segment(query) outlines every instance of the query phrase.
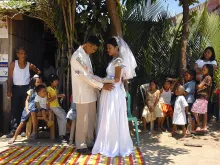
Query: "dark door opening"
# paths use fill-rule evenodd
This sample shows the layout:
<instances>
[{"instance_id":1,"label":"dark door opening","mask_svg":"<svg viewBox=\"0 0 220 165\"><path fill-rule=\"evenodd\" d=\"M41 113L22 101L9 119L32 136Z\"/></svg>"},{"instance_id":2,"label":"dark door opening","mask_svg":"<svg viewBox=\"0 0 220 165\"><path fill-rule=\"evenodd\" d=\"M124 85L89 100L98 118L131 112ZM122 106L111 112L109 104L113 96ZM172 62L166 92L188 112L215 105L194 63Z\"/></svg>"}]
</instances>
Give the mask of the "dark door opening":
<instances>
[{"instance_id":1,"label":"dark door opening","mask_svg":"<svg viewBox=\"0 0 220 165\"><path fill-rule=\"evenodd\" d=\"M44 57L42 73L43 80L46 82L49 75L54 74L56 74L56 61L55 61L57 53L57 41L56 39L49 29L45 28L44 35L44 52L43 57Z\"/></svg>"}]
</instances>

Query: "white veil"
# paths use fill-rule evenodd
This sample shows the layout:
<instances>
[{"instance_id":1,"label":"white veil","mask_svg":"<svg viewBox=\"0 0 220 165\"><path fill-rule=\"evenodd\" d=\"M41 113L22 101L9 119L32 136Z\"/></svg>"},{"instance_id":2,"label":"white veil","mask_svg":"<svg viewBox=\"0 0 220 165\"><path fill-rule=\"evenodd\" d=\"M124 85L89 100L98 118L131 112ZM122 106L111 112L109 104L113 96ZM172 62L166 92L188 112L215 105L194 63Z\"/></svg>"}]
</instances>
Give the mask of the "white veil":
<instances>
[{"instance_id":1,"label":"white veil","mask_svg":"<svg viewBox=\"0 0 220 165\"><path fill-rule=\"evenodd\" d=\"M125 65L123 78L127 80L130 79L131 79L136 76L135 69L137 66L137 64L133 54L126 42L120 37L115 37L114 35L114 37L116 40L118 44L119 48L119 55L123 60L124 65Z\"/></svg>"}]
</instances>

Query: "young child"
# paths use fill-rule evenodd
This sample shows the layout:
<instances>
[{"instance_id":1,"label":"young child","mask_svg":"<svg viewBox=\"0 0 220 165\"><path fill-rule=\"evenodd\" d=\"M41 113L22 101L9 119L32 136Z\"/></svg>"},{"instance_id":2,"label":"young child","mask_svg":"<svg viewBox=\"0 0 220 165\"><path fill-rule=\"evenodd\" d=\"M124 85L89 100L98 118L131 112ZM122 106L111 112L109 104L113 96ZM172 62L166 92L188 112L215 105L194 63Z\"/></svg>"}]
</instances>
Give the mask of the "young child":
<instances>
[{"instance_id":1,"label":"young child","mask_svg":"<svg viewBox=\"0 0 220 165\"><path fill-rule=\"evenodd\" d=\"M42 116L44 120L47 124L48 127L50 127L55 123L52 120L52 111L50 110L47 98L47 95L46 86L42 84L36 87L36 89L37 96L35 98L35 103L39 113L40 111L42 114ZM47 115L49 112L49 118L48 120Z\"/></svg>"},{"instance_id":2,"label":"young child","mask_svg":"<svg viewBox=\"0 0 220 165\"><path fill-rule=\"evenodd\" d=\"M67 119L67 128L70 132L71 128L71 124L73 120L76 120L76 104L72 102L72 95L70 99L71 105L71 106L68 112L66 117Z\"/></svg>"},{"instance_id":3,"label":"young child","mask_svg":"<svg viewBox=\"0 0 220 165\"><path fill-rule=\"evenodd\" d=\"M169 117L172 118L173 114L173 109L171 105L171 102L172 90L174 86L177 82L177 80L169 78L164 82L163 87L160 91L159 106L163 113L163 117L162 118L161 123L162 124L158 125L159 130L165 131L164 125L165 117Z\"/></svg>"},{"instance_id":4,"label":"young child","mask_svg":"<svg viewBox=\"0 0 220 165\"><path fill-rule=\"evenodd\" d=\"M196 74L194 70L189 70L185 71L185 76L184 74L185 80L185 84L183 86L185 89L184 95L186 100L188 104L188 110L191 114L191 122L192 120L191 124L192 124L191 130L195 131L195 119L191 111L192 106L195 100L194 94L195 94L196 83L194 79L195 79Z\"/></svg>"},{"instance_id":5,"label":"young child","mask_svg":"<svg viewBox=\"0 0 220 165\"><path fill-rule=\"evenodd\" d=\"M42 83L42 82L41 78L37 75L36 75L31 79L30 84L30 88L27 93L28 96L27 97L25 103L25 107L22 113L21 120L21 121L15 132L14 136L8 141L8 144L13 144L17 137L21 131L22 129L25 125L31 114L31 112L37 112L37 109L35 108L35 104L34 100L37 94L36 95L35 89L38 85ZM33 128L33 134L36 134L35 130ZM37 123L33 123L33 125L35 124ZM37 122L36 120L35 122Z\"/></svg>"},{"instance_id":6,"label":"young child","mask_svg":"<svg viewBox=\"0 0 220 165\"><path fill-rule=\"evenodd\" d=\"M76 121L77 114L76 113L76 104L72 102L72 95L70 101L71 102L71 106L68 112L66 117L67 119L67 129L69 130L70 134L69 140L69 144L72 144L73 142L74 137L75 133ZM72 130L72 134L71 132Z\"/></svg>"},{"instance_id":7,"label":"young child","mask_svg":"<svg viewBox=\"0 0 220 165\"><path fill-rule=\"evenodd\" d=\"M64 99L65 97L65 95L63 94L58 94L57 88L58 82L59 84L59 79L57 75L53 75L53 74L49 76L48 80L49 86L47 88L48 96L48 100L50 108L53 111L57 118L59 130L59 136L60 142L67 142L65 141L66 127L67 122L66 117L66 113L61 107L58 101L58 98L60 98Z\"/></svg>"},{"instance_id":8,"label":"young child","mask_svg":"<svg viewBox=\"0 0 220 165\"><path fill-rule=\"evenodd\" d=\"M159 108L158 104L160 91L157 88L157 83L153 80L151 80L150 83L150 88L146 90L146 106L142 114L142 119L144 127L143 133L147 131L146 126L147 122L151 122L151 131L153 131L154 123L154 119L155 121L156 117L159 117L158 122L161 121L162 113L160 109Z\"/></svg>"},{"instance_id":9,"label":"young child","mask_svg":"<svg viewBox=\"0 0 220 165\"><path fill-rule=\"evenodd\" d=\"M202 69L202 73L203 77L200 83L198 84L197 89L197 98L193 105L191 111L193 112L194 118L195 116L197 126L196 131L207 131L207 111L208 101L210 96L212 84L213 72L213 66L210 64L205 64ZM199 117L199 114L202 114L203 116L203 128L201 125Z\"/></svg>"},{"instance_id":10,"label":"young child","mask_svg":"<svg viewBox=\"0 0 220 165\"><path fill-rule=\"evenodd\" d=\"M175 93L177 96L174 107L173 122L173 126L172 135L173 137L176 131L176 125L180 125L182 128L182 133L183 137L185 136L186 132L186 128L185 126L187 122L186 119L186 113L188 113L188 103L187 103L185 98L184 95L185 90L183 86L180 85L176 90Z\"/></svg>"}]
</instances>

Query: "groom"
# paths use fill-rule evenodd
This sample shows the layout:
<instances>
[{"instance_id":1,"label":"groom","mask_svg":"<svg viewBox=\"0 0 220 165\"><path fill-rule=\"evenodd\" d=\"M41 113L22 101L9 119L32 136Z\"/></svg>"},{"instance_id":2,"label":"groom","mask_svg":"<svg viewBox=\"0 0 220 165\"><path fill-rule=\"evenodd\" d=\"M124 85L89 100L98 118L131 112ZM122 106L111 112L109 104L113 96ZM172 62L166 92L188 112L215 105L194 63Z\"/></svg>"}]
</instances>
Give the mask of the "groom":
<instances>
[{"instance_id":1,"label":"groom","mask_svg":"<svg viewBox=\"0 0 220 165\"><path fill-rule=\"evenodd\" d=\"M92 148L94 143L94 133L96 125L96 112L97 90L100 89L111 90L114 88L113 84L103 84L93 79L88 73L89 72L93 74L93 70L92 65L90 59L90 55L96 52L100 44L99 39L94 36L90 36L87 42L80 46L73 54L71 60L71 65L72 87L72 99L74 103L76 103L77 118L76 125L76 131L75 140L77 151L81 153L88 154ZM83 73L83 76L79 76L78 72Z\"/></svg>"}]
</instances>

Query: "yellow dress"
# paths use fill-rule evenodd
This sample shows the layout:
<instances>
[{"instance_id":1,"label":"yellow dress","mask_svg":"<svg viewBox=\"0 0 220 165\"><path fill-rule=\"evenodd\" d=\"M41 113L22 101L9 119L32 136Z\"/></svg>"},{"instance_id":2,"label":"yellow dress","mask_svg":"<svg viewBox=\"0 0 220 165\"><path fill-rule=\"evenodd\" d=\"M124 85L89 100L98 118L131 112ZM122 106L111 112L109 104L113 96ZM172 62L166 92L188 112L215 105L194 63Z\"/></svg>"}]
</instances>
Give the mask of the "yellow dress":
<instances>
[{"instance_id":1,"label":"yellow dress","mask_svg":"<svg viewBox=\"0 0 220 165\"><path fill-rule=\"evenodd\" d=\"M58 95L58 92L56 88L51 88L53 87L49 86L47 87L48 97L49 98L51 98ZM58 99L53 100L55 101L50 102L50 107L60 107L60 105L58 101Z\"/></svg>"},{"instance_id":2,"label":"yellow dress","mask_svg":"<svg viewBox=\"0 0 220 165\"><path fill-rule=\"evenodd\" d=\"M143 117L145 118L147 122L153 121L154 120L158 117L162 117L162 113L160 109L158 104L157 104L153 112L150 112L148 107L146 106L145 106L143 111L142 116ZM148 105L152 107L153 107L156 100L156 98L160 97L159 96L159 92L161 91L157 90L153 93L149 93L151 92L148 90L146 92L146 96L148 99Z\"/></svg>"}]
</instances>

